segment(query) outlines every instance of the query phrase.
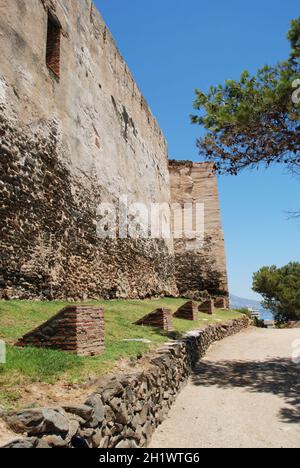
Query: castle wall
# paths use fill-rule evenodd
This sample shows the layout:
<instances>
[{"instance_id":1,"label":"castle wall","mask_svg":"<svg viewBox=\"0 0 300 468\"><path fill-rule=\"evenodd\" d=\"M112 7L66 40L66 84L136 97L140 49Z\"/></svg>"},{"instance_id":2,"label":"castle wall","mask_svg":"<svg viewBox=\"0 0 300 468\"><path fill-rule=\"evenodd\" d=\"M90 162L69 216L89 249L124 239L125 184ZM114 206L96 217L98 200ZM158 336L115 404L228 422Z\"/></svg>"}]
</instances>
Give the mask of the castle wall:
<instances>
[{"instance_id":1,"label":"castle wall","mask_svg":"<svg viewBox=\"0 0 300 468\"><path fill-rule=\"evenodd\" d=\"M217 182L213 165L206 163L194 163L187 161L169 161L171 191L171 201L182 206L187 203L204 204L204 236L199 232L189 238L183 237L174 239L176 279L180 294L195 293L206 290L212 295L228 295L228 286L224 236L221 223L220 209Z\"/></svg>"},{"instance_id":2,"label":"castle wall","mask_svg":"<svg viewBox=\"0 0 300 468\"><path fill-rule=\"evenodd\" d=\"M116 202L121 195L128 195L128 201L169 203L170 198L166 140L133 79L105 24L90 0L0 0L0 195L0 298L52 298L144 297L156 294L176 294L174 274L173 245L172 240L101 240L96 236L97 206L100 202ZM60 52L60 79L46 66L47 22L48 18L48 7L61 25Z\"/></svg>"}]
</instances>

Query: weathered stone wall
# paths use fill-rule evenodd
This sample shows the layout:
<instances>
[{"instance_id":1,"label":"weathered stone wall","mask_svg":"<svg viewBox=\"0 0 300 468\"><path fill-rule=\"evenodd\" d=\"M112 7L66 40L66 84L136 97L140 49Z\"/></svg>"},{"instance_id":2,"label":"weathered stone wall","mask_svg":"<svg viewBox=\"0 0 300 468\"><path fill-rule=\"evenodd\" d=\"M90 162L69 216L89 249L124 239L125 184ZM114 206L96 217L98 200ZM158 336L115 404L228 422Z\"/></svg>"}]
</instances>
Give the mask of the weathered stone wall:
<instances>
[{"instance_id":1,"label":"weathered stone wall","mask_svg":"<svg viewBox=\"0 0 300 468\"><path fill-rule=\"evenodd\" d=\"M195 292L197 300L197 292L207 291L213 296L228 296L228 288L227 273L224 238L221 221L217 181L212 164L204 163L195 163L188 161L170 161L169 166L170 171L171 197L172 203L177 203L183 206L186 203L204 203L204 244L203 237L174 239L176 280L180 295L190 295Z\"/></svg>"},{"instance_id":2,"label":"weathered stone wall","mask_svg":"<svg viewBox=\"0 0 300 468\"><path fill-rule=\"evenodd\" d=\"M60 408L33 409L16 413L7 414L4 419L8 423L9 427L19 434L27 433L28 437L13 442L5 448L49 448L81 446L85 443L92 448L130 448L147 447L155 429L166 417L179 392L185 384L194 366L205 354L212 343L234 334L249 326L250 321L246 316L228 322L224 324L213 325L199 331L189 333L182 341L169 343L159 350L152 360L150 366L147 370L131 375L122 375L110 381L102 390L88 398L84 405L70 405Z\"/></svg>"},{"instance_id":3,"label":"weathered stone wall","mask_svg":"<svg viewBox=\"0 0 300 468\"><path fill-rule=\"evenodd\" d=\"M99 240L96 235L96 207L101 202L116 202L121 195L128 195L128 202L157 203L169 203L170 197L166 142L158 125L141 94L102 19L90 0L0 0L0 253L0 298L80 299L85 298L143 297L160 294L177 294L174 277L173 243L162 240ZM61 24L60 79L46 66L47 8L51 10Z\"/></svg>"},{"instance_id":4,"label":"weathered stone wall","mask_svg":"<svg viewBox=\"0 0 300 468\"><path fill-rule=\"evenodd\" d=\"M105 351L105 334L104 309L100 307L84 306L77 306L73 305L65 308L49 320L34 330L20 338L15 346L42 348L60 350L73 353L79 356L99 356Z\"/></svg>"}]
</instances>

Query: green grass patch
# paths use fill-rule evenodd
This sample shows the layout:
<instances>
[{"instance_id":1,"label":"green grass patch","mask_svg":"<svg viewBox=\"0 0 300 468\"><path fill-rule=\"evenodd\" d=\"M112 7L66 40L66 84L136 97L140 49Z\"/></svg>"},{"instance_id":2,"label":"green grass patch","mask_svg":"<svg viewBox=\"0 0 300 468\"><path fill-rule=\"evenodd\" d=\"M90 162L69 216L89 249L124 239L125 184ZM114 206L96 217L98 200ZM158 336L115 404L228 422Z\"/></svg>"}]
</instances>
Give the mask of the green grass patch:
<instances>
[{"instance_id":1,"label":"green grass patch","mask_svg":"<svg viewBox=\"0 0 300 468\"><path fill-rule=\"evenodd\" d=\"M57 351L28 348L17 348L13 346L17 339L46 321L64 307L67 303L59 302L12 301L0 301L0 338L7 343L7 363L0 365L0 406L9 407L15 407L22 394L22 389L27 384L39 382L49 384L54 384L59 381L72 384L85 382L90 378L96 378L112 370L115 364L122 358L129 358L136 359L173 337L179 337L186 332L194 329L201 328L210 323L232 319L241 316L235 311L217 311L213 317L199 313L199 321L193 322L174 318L175 331L173 335L169 335L157 329L132 325L141 317L157 308L162 307L171 308L174 312L187 301L185 299L167 299L136 301L107 301L89 302L89 304L102 304L105 309L105 336L106 352L100 357L83 358L67 353ZM152 341L149 345L138 342L125 342L126 339L142 339Z\"/></svg>"}]
</instances>

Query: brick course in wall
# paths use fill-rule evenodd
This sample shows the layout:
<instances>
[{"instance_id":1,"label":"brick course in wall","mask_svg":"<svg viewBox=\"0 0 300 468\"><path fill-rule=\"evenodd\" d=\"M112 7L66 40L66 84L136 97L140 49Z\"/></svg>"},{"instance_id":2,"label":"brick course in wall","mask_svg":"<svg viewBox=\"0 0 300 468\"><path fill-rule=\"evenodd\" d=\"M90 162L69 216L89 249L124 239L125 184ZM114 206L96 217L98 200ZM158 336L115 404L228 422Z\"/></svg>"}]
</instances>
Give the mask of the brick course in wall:
<instances>
[{"instance_id":1,"label":"brick course in wall","mask_svg":"<svg viewBox=\"0 0 300 468\"><path fill-rule=\"evenodd\" d=\"M33 347L59 350L73 353L79 356L95 356L100 355L105 351L104 332L104 312L103 308L86 306L68 306L48 321L24 336L16 343L16 346L23 347Z\"/></svg>"}]
</instances>

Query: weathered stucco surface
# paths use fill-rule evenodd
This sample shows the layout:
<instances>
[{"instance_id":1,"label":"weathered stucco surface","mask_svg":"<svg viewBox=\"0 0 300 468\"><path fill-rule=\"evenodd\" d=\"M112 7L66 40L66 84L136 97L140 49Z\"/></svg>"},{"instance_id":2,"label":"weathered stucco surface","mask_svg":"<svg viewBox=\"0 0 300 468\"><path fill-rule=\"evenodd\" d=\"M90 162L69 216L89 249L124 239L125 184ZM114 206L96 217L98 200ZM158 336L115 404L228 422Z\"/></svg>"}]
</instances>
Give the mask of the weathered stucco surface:
<instances>
[{"instance_id":1,"label":"weathered stucco surface","mask_svg":"<svg viewBox=\"0 0 300 468\"><path fill-rule=\"evenodd\" d=\"M152 203L168 205L171 200L167 145L161 130L133 79L106 26L91 0L0 0L0 229L0 298L82 299L89 298L142 298L150 296L178 294L177 283L181 292L206 290L216 294L227 292L226 266L216 183L211 167L189 163L171 164L172 201L186 201L199 198L205 202L207 247L204 255L193 242L177 241L175 258L173 239L98 239L97 234L97 207L101 202L117 204L120 197L127 196L129 204L137 202L148 206ZM46 66L48 11L61 25L60 64L54 63L52 70L60 70L59 78Z\"/></svg>"},{"instance_id":2,"label":"weathered stucco surface","mask_svg":"<svg viewBox=\"0 0 300 468\"><path fill-rule=\"evenodd\" d=\"M1 237L0 296L28 298L33 297L58 298L107 297L143 297L155 294L176 294L172 242L152 240L139 241L127 240L100 240L96 238L96 205L101 202L115 202L122 195L128 195L128 201L169 203L169 178L166 142L158 125L141 94L102 19L90 0L0 0L0 7L0 143L1 147L0 222ZM59 81L46 66L47 6L55 14L62 26L60 72Z\"/></svg>"},{"instance_id":3,"label":"weathered stucco surface","mask_svg":"<svg viewBox=\"0 0 300 468\"><path fill-rule=\"evenodd\" d=\"M212 295L228 295L228 287L226 261L224 238L221 220L217 181L213 165L205 163L194 163L187 161L170 161L170 170L171 198L172 202L182 205L186 203L204 204L204 240L201 236L188 239L174 239L176 279L178 288L181 294L191 293L205 290Z\"/></svg>"}]
</instances>

